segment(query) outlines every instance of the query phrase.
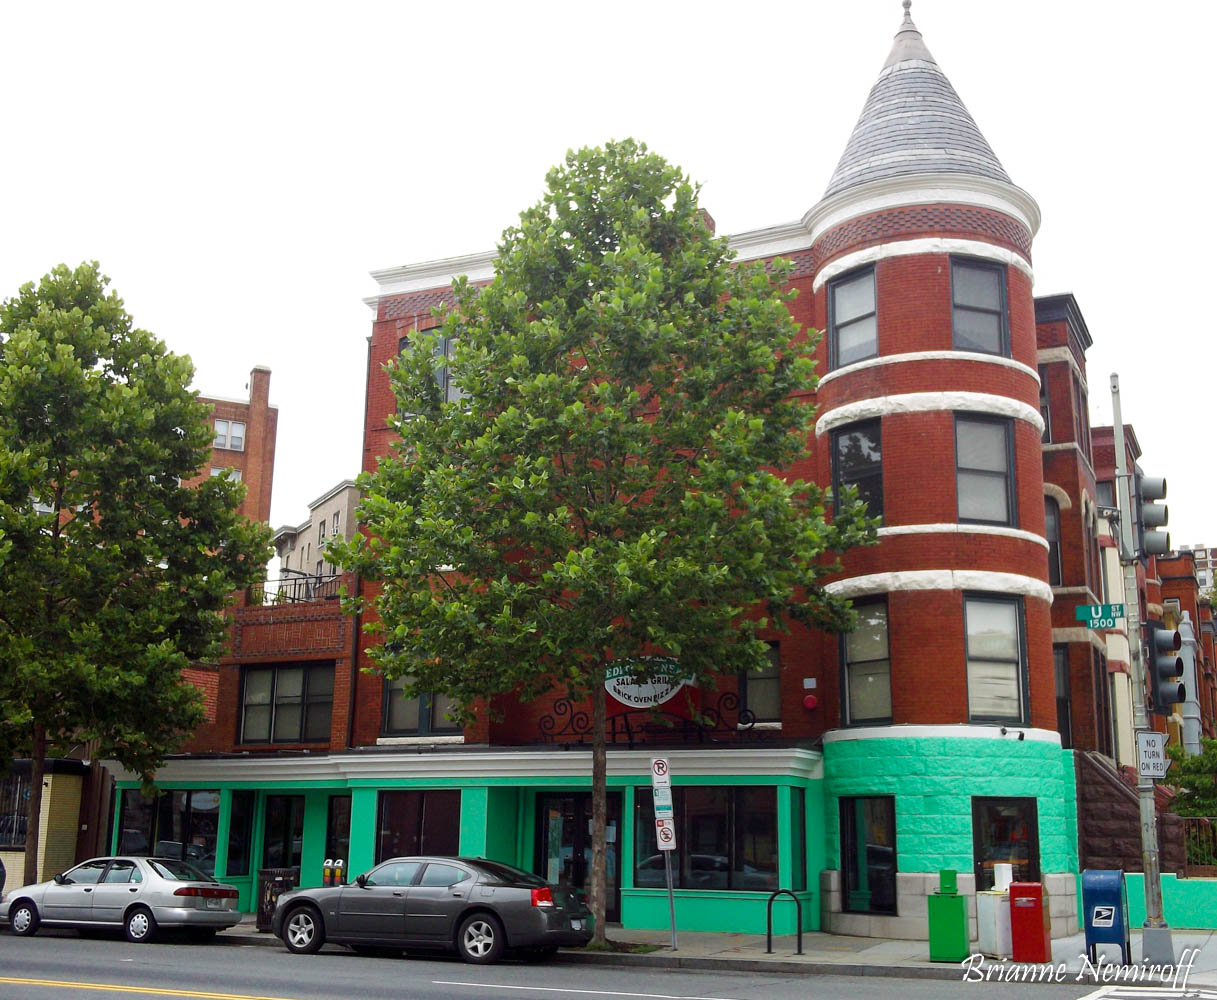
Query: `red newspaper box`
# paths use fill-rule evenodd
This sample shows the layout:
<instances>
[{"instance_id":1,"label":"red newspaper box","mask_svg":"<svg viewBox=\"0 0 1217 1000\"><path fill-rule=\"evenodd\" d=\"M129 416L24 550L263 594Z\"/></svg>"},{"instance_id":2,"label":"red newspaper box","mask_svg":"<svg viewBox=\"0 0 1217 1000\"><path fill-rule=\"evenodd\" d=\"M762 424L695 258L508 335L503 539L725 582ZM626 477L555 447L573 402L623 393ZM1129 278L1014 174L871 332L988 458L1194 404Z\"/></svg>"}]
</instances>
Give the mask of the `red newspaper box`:
<instances>
[{"instance_id":1,"label":"red newspaper box","mask_svg":"<svg viewBox=\"0 0 1217 1000\"><path fill-rule=\"evenodd\" d=\"M1027 882L1013 882L1009 888L1011 915L1012 957L1015 962L1046 963L1051 961L1050 915L1047 896L1041 883Z\"/></svg>"}]
</instances>

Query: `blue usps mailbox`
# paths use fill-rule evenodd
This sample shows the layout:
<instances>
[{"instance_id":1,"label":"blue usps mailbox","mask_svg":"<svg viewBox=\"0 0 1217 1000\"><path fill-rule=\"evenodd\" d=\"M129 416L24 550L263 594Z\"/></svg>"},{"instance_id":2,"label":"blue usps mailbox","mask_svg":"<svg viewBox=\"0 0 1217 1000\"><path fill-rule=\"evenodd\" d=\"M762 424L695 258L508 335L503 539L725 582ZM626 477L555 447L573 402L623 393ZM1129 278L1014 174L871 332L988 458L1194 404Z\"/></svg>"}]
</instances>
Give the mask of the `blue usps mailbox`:
<instances>
[{"instance_id":1,"label":"blue usps mailbox","mask_svg":"<svg viewBox=\"0 0 1217 1000\"><path fill-rule=\"evenodd\" d=\"M1087 952L1092 962L1097 962L1096 945L1102 943L1118 944L1121 948L1123 965L1131 964L1127 893L1122 870L1087 870L1082 872L1082 897L1084 913L1084 929Z\"/></svg>"}]
</instances>

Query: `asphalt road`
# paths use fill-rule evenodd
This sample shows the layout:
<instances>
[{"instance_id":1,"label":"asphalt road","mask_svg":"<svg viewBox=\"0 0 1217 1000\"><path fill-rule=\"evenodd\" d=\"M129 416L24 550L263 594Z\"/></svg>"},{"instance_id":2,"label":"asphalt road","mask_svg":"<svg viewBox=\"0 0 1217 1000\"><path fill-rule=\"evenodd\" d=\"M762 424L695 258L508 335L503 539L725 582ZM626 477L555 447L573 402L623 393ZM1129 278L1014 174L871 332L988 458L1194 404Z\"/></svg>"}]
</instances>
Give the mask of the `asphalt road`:
<instances>
[{"instance_id":1,"label":"asphalt road","mask_svg":"<svg viewBox=\"0 0 1217 1000\"><path fill-rule=\"evenodd\" d=\"M44 930L31 940L0 933L0 996L6 1000L78 1000L144 997L207 998L211 1000L587 1000L826 1000L891 997L903 1000L951 1000L955 998L1031 997L1053 1000L1096 995L1089 984L1047 985L948 982L927 980L649 969L554 962L541 965L508 962L488 967L473 966L445 957L367 957L329 946L315 956L298 956L263 946L172 941L133 946L120 937L84 939L69 931Z\"/></svg>"}]
</instances>

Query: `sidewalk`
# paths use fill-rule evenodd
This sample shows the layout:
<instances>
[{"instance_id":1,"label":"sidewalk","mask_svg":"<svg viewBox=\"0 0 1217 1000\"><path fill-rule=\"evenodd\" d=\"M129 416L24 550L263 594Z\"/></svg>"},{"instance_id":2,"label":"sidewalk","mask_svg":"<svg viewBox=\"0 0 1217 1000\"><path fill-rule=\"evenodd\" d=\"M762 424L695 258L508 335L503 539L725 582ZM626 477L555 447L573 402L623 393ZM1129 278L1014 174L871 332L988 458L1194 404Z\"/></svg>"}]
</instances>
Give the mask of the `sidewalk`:
<instances>
[{"instance_id":1,"label":"sidewalk","mask_svg":"<svg viewBox=\"0 0 1217 1000\"><path fill-rule=\"evenodd\" d=\"M716 969L736 971L963 980L964 970L958 963L930 963L927 942L850 937L809 931L803 935L803 955L795 955L795 936L774 937L774 954L766 954L765 935L692 932L678 933L678 951L672 952L668 930L630 930L614 927L609 929L609 939L619 943L657 946L658 950L643 954L563 949L554 961L576 964L610 964L665 968ZM1186 964L1185 949L1191 949L1194 957L1186 985L1217 986L1217 931L1174 931L1172 936L1177 963ZM1084 935L1053 940L1053 965L1065 967L1055 980L1073 982L1086 965ZM258 933L252 915L238 926L218 935L217 942L284 948L282 942L268 933ZM990 970L996 980L1005 962L986 958L971 975L976 978ZM1140 932L1132 930L1132 960L1141 960ZM1119 952L1105 952L1115 959ZM1110 964L1099 967L1110 970Z\"/></svg>"}]
</instances>

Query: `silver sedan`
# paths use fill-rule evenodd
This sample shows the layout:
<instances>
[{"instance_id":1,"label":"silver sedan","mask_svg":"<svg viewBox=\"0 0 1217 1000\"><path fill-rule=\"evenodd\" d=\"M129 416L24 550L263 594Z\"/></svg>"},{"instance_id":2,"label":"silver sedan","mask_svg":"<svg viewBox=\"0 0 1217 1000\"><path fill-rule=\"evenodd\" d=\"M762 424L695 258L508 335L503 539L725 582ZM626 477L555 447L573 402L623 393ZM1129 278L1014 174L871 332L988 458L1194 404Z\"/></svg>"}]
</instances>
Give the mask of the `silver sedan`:
<instances>
[{"instance_id":1,"label":"silver sedan","mask_svg":"<svg viewBox=\"0 0 1217 1000\"><path fill-rule=\"evenodd\" d=\"M7 921L13 934L24 937L35 934L41 925L81 928L122 928L130 942L141 943L153 940L159 928L187 929L202 937L211 937L218 931L239 923L243 914L236 908L239 894L235 887L218 882L182 860L138 857L107 857L91 859L45 882L9 891L0 905L0 922Z\"/></svg>"}]
</instances>

